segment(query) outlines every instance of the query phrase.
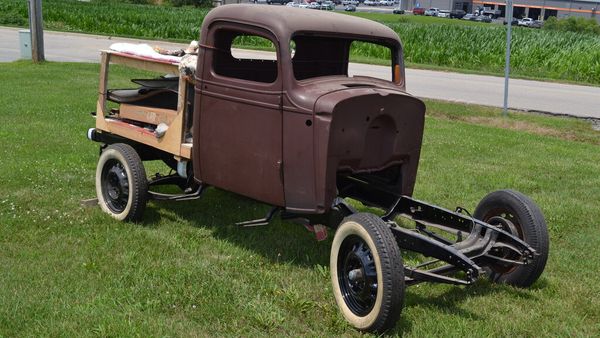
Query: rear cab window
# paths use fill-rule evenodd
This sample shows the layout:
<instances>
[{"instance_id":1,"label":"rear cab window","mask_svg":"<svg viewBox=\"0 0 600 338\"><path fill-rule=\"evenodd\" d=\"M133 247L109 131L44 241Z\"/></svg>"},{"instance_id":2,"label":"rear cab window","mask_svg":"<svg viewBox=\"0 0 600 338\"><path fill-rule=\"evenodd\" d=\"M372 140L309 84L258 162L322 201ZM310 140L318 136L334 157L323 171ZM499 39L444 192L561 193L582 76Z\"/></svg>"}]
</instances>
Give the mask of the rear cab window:
<instances>
[{"instance_id":1,"label":"rear cab window","mask_svg":"<svg viewBox=\"0 0 600 338\"><path fill-rule=\"evenodd\" d=\"M278 77L278 69L275 44L268 38L255 34L228 29L220 29L215 34L215 50L217 54L213 59L213 70L215 74L226 77L269 84L275 82ZM248 46L259 47L260 49L271 52L266 54L241 49Z\"/></svg>"}]
</instances>

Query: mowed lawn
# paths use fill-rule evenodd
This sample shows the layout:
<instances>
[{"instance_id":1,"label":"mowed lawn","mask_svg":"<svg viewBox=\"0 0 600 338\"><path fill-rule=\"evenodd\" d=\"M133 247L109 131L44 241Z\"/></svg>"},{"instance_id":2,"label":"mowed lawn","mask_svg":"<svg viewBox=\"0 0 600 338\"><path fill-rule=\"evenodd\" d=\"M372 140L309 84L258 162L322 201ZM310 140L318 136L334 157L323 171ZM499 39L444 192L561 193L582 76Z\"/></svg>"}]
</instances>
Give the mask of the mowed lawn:
<instances>
[{"instance_id":1,"label":"mowed lawn","mask_svg":"<svg viewBox=\"0 0 600 338\"><path fill-rule=\"evenodd\" d=\"M119 223L104 214L96 207L81 207L80 200L95 197L94 177L99 145L87 140L84 133L95 124L89 113L95 109L99 65L15 62L0 65L0 337L55 336L361 336L339 314L331 292L328 264L330 241L316 242L313 235L295 223L277 221L268 226L239 229L234 222L261 217L269 207L218 189L210 189L200 201L149 203L144 224ZM480 281L470 288L424 284L407 289L404 311L393 334L414 337L453 336L592 336L600 334L600 258L600 135L585 122L572 119L516 114L501 119L499 110L428 101L429 109L415 197L450 208L460 205L471 211L486 193L503 188L518 189L538 202L545 214L551 237L550 259L544 275L528 290ZM161 167L157 163L148 165L154 171ZM129 78L121 71L121 82Z\"/></svg>"}]
</instances>

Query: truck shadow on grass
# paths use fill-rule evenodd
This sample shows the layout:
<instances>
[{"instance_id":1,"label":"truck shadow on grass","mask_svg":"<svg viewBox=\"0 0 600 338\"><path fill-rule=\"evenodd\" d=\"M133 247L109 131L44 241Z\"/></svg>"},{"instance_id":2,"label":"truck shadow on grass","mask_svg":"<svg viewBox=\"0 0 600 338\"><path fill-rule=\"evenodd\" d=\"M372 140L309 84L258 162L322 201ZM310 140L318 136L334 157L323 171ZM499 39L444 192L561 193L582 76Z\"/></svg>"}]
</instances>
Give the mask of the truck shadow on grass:
<instances>
[{"instance_id":1,"label":"truck shadow on grass","mask_svg":"<svg viewBox=\"0 0 600 338\"><path fill-rule=\"evenodd\" d=\"M215 189L208 189L200 200L182 203L172 202L151 203L148 208L143 226L150 227L159 227L162 222L186 220L192 227L210 230L215 239L226 241L244 249L255 253L274 263L288 263L307 268L328 267L331 243L334 233L333 229L328 229L328 237L325 241L317 242L314 235L302 226L291 221L282 221L276 218L268 225L253 227L241 227L235 223L263 217L271 207L238 195ZM522 299L532 299L537 298L530 291L518 289L507 285L497 285L482 279L471 286L466 287L424 284L407 288L404 308L420 307L431 313L443 313L473 320L486 320L485 315L476 309L470 310L461 305L470 299L504 294ZM402 336L412 331L412 322L403 314L396 326L390 333ZM541 279L530 288L536 290L546 288L546 279ZM402 252L405 260L415 259L418 254L411 252Z\"/></svg>"},{"instance_id":2,"label":"truck shadow on grass","mask_svg":"<svg viewBox=\"0 0 600 338\"><path fill-rule=\"evenodd\" d=\"M193 227L206 229L210 230L216 239L225 240L247 250L255 252L272 262L288 262L299 266L312 267L318 265L329 266L329 252L333 231L329 231L328 240L317 242L313 233L309 232L303 225L290 221L283 221L276 217L269 225L250 227L237 226L236 223L264 217L269 210L269 206L244 197L239 195L216 189L208 189L200 200L184 202L155 202L149 204L145 214L143 225L147 227L159 226L164 221L183 219Z\"/></svg>"}]
</instances>

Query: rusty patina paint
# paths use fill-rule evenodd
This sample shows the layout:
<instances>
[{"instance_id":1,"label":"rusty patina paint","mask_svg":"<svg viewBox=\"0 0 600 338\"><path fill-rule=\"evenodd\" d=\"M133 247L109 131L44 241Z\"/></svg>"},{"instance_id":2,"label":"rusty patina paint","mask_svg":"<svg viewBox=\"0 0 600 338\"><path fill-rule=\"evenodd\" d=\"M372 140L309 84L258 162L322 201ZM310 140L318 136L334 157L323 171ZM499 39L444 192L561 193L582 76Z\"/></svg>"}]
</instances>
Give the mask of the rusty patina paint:
<instances>
[{"instance_id":1,"label":"rusty patina paint","mask_svg":"<svg viewBox=\"0 0 600 338\"><path fill-rule=\"evenodd\" d=\"M406 93L401 43L396 33L387 27L372 21L341 14L274 6L228 5L213 9L205 19L201 32L195 91L193 164L195 178L199 181L298 213L323 213L328 211L340 187L338 175L364 173L385 175L388 181L395 181L388 188L398 194L411 195L415 182L423 131L425 107L421 101ZM277 78L251 81L218 75L214 68L235 61L229 49L234 34L257 35L273 41L278 59L271 64L261 62L260 67L277 69ZM347 75L349 43L354 39L384 45L392 51L390 74L396 74L393 81ZM291 51L291 40L319 48ZM294 70L294 62L311 62L316 65L302 71ZM312 76L319 71L324 71L326 76ZM336 43L340 48L326 48Z\"/></svg>"}]
</instances>

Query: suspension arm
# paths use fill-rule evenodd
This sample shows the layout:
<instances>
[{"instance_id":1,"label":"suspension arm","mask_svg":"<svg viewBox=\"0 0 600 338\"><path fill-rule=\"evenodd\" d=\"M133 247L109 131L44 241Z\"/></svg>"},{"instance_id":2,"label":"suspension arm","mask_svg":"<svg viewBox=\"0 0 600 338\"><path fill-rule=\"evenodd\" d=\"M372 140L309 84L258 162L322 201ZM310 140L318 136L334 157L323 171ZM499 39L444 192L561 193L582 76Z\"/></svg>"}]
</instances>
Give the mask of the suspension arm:
<instances>
[{"instance_id":1,"label":"suspension arm","mask_svg":"<svg viewBox=\"0 0 600 338\"><path fill-rule=\"evenodd\" d=\"M452 211L410 198L406 196L400 196L382 218L389 224L400 248L422 254L427 257L432 257L436 259L413 268L405 266L406 283L410 285L426 281L454 284L470 284L485 271L480 267L492 262L499 264L516 265L528 264L536 253L534 249L518 237L498 227L476 219L468 215ZM394 221L396 215L416 222L417 228L411 230L399 227ZM436 228L456 236L457 242L452 242L427 229L429 227ZM458 271L463 271L467 274L465 279L452 278L447 275ZM513 252L517 258L508 258L495 254L504 250ZM448 264L425 270L426 267L443 261Z\"/></svg>"}]
</instances>

